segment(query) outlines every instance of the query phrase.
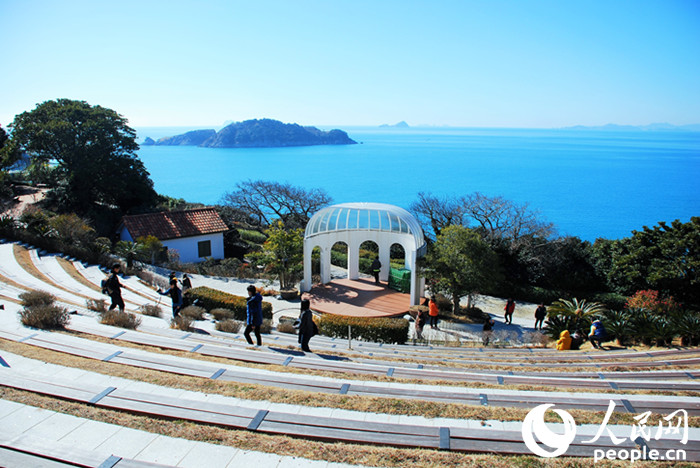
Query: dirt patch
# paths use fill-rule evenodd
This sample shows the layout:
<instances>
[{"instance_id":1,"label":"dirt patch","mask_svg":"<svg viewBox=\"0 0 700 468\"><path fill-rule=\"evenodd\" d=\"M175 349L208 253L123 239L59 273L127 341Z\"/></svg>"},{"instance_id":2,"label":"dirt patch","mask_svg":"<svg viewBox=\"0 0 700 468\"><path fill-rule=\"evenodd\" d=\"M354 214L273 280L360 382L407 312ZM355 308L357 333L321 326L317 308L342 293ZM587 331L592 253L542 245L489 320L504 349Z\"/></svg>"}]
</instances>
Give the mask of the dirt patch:
<instances>
[{"instance_id":1,"label":"dirt patch","mask_svg":"<svg viewBox=\"0 0 700 468\"><path fill-rule=\"evenodd\" d=\"M3 206L2 215L9 215L16 219L20 217L27 207L39 202L44 199L49 189L22 185L14 186L15 195L14 199L7 206Z\"/></svg>"}]
</instances>

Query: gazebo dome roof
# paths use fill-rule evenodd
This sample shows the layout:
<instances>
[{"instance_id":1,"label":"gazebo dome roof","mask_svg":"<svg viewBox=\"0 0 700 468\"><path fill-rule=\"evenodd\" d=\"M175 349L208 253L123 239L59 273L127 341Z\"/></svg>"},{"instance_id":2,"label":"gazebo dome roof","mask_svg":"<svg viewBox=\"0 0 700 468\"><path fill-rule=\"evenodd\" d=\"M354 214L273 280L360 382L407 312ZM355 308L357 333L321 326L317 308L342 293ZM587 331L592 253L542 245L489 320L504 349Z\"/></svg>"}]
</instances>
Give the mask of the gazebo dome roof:
<instances>
[{"instance_id":1,"label":"gazebo dome roof","mask_svg":"<svg viewBox=\"0 0 700 468\"><path fill-rule=\"evenodd\" d=\"M416 218L404 209L393 205L377 203L344 203L330 206L322 209L313 215L306 227L305 236L307 238L323 234L344 231L376 231L412 235L414 239L416 250L425 244L423 231Z\"/></svg>"}]
</instances>

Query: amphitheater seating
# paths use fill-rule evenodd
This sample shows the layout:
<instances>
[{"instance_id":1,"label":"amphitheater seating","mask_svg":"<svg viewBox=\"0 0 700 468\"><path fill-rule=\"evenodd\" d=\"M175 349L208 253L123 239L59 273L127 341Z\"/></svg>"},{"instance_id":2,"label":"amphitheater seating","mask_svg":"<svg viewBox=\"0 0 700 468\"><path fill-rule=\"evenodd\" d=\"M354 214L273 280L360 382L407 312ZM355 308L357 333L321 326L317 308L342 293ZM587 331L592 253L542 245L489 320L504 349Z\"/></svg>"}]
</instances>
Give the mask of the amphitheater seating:
<instances>
[{"instance_id":1,"label":"amphitheater seating","mask_svg":"<svg viewBox=\"0 0 700 468\"><path fill-rule=\"evenodd\" d=\"M649 412L667 414L682 407L692 416L700 416L700 398L673 396L676 392L700 392L700 349L694 348L650 351L566 352L532 348L508 349L399 345L353 342L354 350L347 350L345 340L317 336L312 343L319 352L310 356L288 347L297 347L296 336L283 334L265 337L266 347L252 350L239 336L209 330L205 333L182 332L164 327L166 319L146 318L138 331L124 330L99 324L85 307L85 299L106 298L99 292L99 282L105 274L96 267L60 261L54 256L28 252L35 272L23 269L16 258L14 244L0 244L0 299L15 302L21 292L32 289L46 290L81 314L74 317L68 328L81 336L30 330L0 322L0 338L85 358L199 378L265 385L277 388L314 392L528 409L549 402L561 408L605 412L609 398L628 413ZM471 453L530 454L519 431L473 429L446 425L442 427L350 420L337 417L318 417L173 398L164 394L148 394L115 387L104 388L77 381L64 381L13 368L0 355L0 385L100 407L271 434L286 434L310 439L403 447L420 447ZM93 454L77 454L75 459L46 456L31 440L0 441L0 460L24 460L37 466L108 466ZM162 298L135 277L122 280L128 310ZM593 448L577 438L567 452L569 456L591 457ZM604 437L594 448L635 448L634 442L616 445ZM671 441L655 440L646 443L650 449L678 448ZM553 391L514 391L509 385L536 386ZM700 448L688 446L688 461L700 461ZM113 466L147 466L131 460L114 460ZM303 374L309 371L333 372L333 377ZM189 354L192 358L169 355L168 350ZM632 393L638 390L654 391L654 396ZM565 372L565 367L583 368L587 371ZM597 390L597 393L576 392L576 388ZM211 358L226 358L229 363L214 362ZM547 371L535 371L532 367L545 367ZM453 385L434 385L447 380ZM108 343L90 337L108 338ZM124 343L140 345L139 350Z\"/></svg>"}]
</instances>

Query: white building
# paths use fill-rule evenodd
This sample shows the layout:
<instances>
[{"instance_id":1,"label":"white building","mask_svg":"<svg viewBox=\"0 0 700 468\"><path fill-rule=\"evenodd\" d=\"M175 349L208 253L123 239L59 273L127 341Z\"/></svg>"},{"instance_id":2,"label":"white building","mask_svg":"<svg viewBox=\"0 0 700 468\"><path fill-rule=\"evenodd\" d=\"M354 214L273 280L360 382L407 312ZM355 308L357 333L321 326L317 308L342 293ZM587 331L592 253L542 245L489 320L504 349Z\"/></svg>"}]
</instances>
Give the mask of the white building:
<instances>
[{"instance_id":1,"label":"white building","mask_svg":"<svg viewBox=\"0 0 700 468\"><path fill-rule=\"evenodd\" d=\"M424 281L416 273L416 260L425 254L427 248L422 228L414 216L402 208L393 205L374 203L346 203L323 208L313 215L306 227L304 242L304 279L301 285L301 291L310 291L312 284L312 252L315 247L319 247L321 255L320 262L320 275L322 284L330 283L331 248L338 242L344 242L348 248L348 279L359 279L359 248L364 241L373 241L378 245L380 261L382 265L379 277L381 281L388 281L390 266L390 249L393 244L401 244L405 253L405 268L411 271L410 301L414 305L418 304L423 293Z\"/></svg>"},{"instance_id":2,"label":"white building","mask_svg":"<svg viewBox=\"0 0 700 468\"><path fill-rule=\"evenodd\" d=\"M151 213L123 217L118 230L120 240L130 241L134 242L141 237L153 236L159 239L166 248L178 251L180 261L185 263L200 262L207 258L224 259L224 252L223 233L229 230L214 208L201 208L191 210Z\"/></svg>"}]
</instances>

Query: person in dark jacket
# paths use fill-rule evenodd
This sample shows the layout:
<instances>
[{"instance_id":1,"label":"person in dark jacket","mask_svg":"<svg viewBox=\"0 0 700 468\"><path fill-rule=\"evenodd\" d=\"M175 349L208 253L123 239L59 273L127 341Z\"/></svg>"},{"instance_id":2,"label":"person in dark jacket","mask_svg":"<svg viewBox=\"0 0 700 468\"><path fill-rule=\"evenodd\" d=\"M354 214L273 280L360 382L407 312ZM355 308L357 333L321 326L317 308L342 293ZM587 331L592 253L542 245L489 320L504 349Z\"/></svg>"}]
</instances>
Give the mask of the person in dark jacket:
<instances>
[{"instance_id":1,"label":"person in dark jacket","mask_svg":"<svg viewBox=\"0 0 700 468\"><path fill-rule=\"evenodd\" d=\"M544 319L545 319L547 315L547 311L546 306L543 305L545 304L540 303L536 309L535 312L535 325L534 327L537 331L538 327L538 323L539 325L539 330L542 330L543 326Z\"/></svg>"},{"instance_id":2,"label":"person in dark jacket","mask_svg":"<svg viewBox=\"0 0 700 468\"><path fill-rule=\"evenodd\" d=\"M257 291L254 285L248 285L247 290L249 296L247 300L246 309L246 327L244 332L244 336L249 344L254 344L249 333L253 330L255 334L257 342L257 346L262 346L261 332L260 332L263 319L262 308L262 296Z\"/></svg>"},{"instance_id":3,"label":"person in dark jacket","mask_svg":"<svg viewBox=\"0 0 700 468\"><path fill-rule=\"evenodd\" d=\"M607 335L606 331L603 325L600 320L595 320L592 324L588 338L594 348L598 349L602 349L602 342L606 341Z\"/></svg>"},{"instance_id":4,"label":"person in dark jacket","mask_svg":"<svg viewBox=\"0 0 700 468\"><path fill-rule=\"evenodd\" d=\"M301 308L298 340L301 346L301 349L306 352L311 352L308 346L309 340L318 333L318 329L313 320L313 314L310 308L310 301L304 298L301 302Z\"/></svg>"},{"instance_id":5,"label":"person in dark jacket","mask_svg":"<svg viewBox=\"0 0 700 468\"><path fill-rule=\"evenodd\" d=\"M375 280L375 284L380 284L379 276L381 271L381 263L378 258L375 258L370 267Z\"/></svg>"},{"instance_id":6,"label":"person in dark jacket","mask_svg":"<svg viewBox=\"0 0 700 468\"><path fill-rule=\"evenodd\" d=\"M170 287L167 291L158 290L158 293L165 296L166 295L171 297L172 303L172 308L173 318L178 317L183 304L183 299L182 292L178 286L177 279L174 278L170 280Z\"/></svg>"},{"instance_id":7,"label":"person in dark jacket","mask_svg":"<svg viewBox=\"0 0 700 468\"><path fill-rule=\"evenodd\" d=\"M493 333L493 329L495 322L490 316L484 323L482 331L483 331L482 335L482 339L484 346L488 346L490 340Z\"/></svg>"},{"instance_id":8,"label":"person in dark jacket","mask_svg":"<svg viewBox=\"0 0 700 468\"><path fill-rule=\"evenodd\" d=\"M182 285L182 287L183 293L192 288L192 285L190 277L186 274L183 274Z\"/></svg>"},{"instance_id":9,"label":"person in dark jacket","mask_svg":"<svg viewBox=\"0 0 700 468\"><path fill-rule=\"evenodd\" d=\"M118 307L120 312L124 312L125 306L121 293L121 288L122 286L119 281L118 275L122 266L118 263L113 265L110 275L105 283L106 290L111 299L112 302L109 308L110 311Z\"/></svg>"}]
</instances>

